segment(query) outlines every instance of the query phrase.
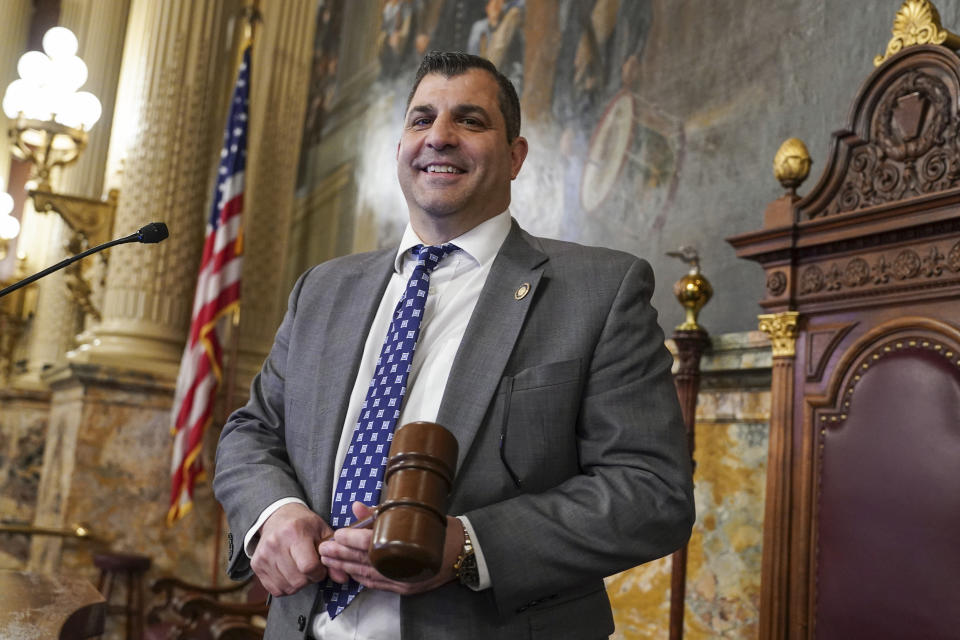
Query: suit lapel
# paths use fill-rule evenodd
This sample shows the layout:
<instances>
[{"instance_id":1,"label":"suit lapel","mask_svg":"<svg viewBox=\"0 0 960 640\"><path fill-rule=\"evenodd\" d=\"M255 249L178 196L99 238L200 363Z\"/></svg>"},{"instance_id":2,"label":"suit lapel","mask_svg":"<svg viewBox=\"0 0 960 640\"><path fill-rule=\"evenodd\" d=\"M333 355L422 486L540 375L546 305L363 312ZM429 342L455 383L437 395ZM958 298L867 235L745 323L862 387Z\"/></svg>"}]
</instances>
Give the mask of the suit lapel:
<instances>
[{"instance_id":1,"label":"suit lapel","mask_svg":"<svg viewBox=\"0 0 960 640\"><path fill-rule=\"evenodd\" d=\"M492 266L454 361L436 421L449 429L456 436L459 445L458 464L459 469L493 398L538 286L547 256L532 246L515 221Z\"/></svg>"}]
</instances>

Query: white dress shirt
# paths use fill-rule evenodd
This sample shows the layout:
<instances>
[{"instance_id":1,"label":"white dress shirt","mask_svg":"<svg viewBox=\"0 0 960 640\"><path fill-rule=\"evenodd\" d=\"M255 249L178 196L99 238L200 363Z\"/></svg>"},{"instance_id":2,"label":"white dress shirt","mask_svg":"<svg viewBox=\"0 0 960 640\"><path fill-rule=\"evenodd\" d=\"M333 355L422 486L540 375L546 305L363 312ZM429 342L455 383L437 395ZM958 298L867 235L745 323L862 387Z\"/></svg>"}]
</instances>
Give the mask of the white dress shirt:
<instances>
[{"instance_id":1,"label":"white dress shirt","mask_svg":"<svg viewBox=\"0 0 960 640\"><path fill-rule=\"evenodd\" d=\"M453 362L493 262L510 230L511 217L508 209L452 240L461 250L448 255L433 271L418 340L406 386L406 393L397 426L419 420L435 422ZM411 248L422 243L408 223L397 253L394 272L387 286L368 334L359 368L351 394L338 448L333 487L346 455L392 315L416 264ZM363 589L345 610L331 621L324 608L312 620L312 635L318 640L387 640L400 638L399 595L391 592ZM269 516L283 504L303 501L292 497L277 501L264 510L244 538L244 550L251 558L255 547L255 535ZM475 548L480 576L479 589L490 588L490 578L481 550L482 541L477 538L468 520L460 516Z\"/></svg>"}]
</instances>

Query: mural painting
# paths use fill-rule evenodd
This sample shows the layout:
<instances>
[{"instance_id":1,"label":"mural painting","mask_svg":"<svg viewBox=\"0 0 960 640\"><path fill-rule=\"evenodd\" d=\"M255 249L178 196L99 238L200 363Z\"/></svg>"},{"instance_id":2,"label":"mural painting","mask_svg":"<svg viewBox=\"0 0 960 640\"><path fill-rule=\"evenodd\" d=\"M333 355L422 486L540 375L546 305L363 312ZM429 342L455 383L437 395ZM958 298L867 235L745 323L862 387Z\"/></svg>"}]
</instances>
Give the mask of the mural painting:
<instances>
[{"instance_id":1,"label":"mural painting","mask_svg":"<svg viewBox=\"0 0 960 640\"><path fill-rule=\"evenodd\" d=\"M401 123L411 77L422 54L431 49L462 50L489 58L508 76L517 88L524 106L524 135L530 139L533 152L516 186L514 213L532 231L593 244L624 246L625 239L639 241L662 227L675 191L683 157L684 138L682 123L646 100L637 82L638 70L653 19L652 0L558 0L383 0L377 17L376 78L370 94L389 103L373 127L384 127L384 136L367 135L378 140L396 134L397 123ZM345 2L339 0L321 2L305 133L304 155L321 143L325 111L336 88L337 57L350 51L338 34L359 27L344 23ZM391 244L405 221L392 213L376 224L376 245ZM555 33L544 33L544 25L527 22L527 14L531 11L553 13ZM525 74L538 90L548 90L546 103L534 104L525 97ZM526 72L532 60L550 59L550 64L538 66L536 77ZM362 185L367 176L357 175L360 191L394 186ZM324 176L308 176L301 162L301 186ZM382 216L377 206L371 215Z\"/></svg>"}]
</instances>

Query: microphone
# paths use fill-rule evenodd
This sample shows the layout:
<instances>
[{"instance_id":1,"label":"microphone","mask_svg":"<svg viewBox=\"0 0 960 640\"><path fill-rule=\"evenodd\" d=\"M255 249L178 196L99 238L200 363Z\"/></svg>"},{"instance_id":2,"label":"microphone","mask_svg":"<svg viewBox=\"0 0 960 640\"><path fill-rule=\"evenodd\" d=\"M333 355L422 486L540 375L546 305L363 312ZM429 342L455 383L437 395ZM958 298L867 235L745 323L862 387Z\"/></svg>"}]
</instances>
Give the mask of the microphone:
<instances>
[{"instance_id":1,"label":"microphone","mask_svg":"<svg viewBox=\"0 0 960 640\"><path fill-rule=\"evenodd\" d=\"M144 243L157 243L167 238L169 234L167 227L163 222L152 222L139 229L136 235L139 242Z\"/></svg>"},{"instance_id":2,"label":"microphone","mask_svg":"<svg viewBox=\"0 0 960 640\"><path fill-rule=\"evenodd\" d=\"M98 245L74 256L68 258L44 270L15 283L10 286L0 290L0 298L41 278L67 266L87 256L116 245L134 242L147 243L157 243L169 237L168 227L162 222L152 222L140 228L136 233Z\"/></svg>"}]
</instances>

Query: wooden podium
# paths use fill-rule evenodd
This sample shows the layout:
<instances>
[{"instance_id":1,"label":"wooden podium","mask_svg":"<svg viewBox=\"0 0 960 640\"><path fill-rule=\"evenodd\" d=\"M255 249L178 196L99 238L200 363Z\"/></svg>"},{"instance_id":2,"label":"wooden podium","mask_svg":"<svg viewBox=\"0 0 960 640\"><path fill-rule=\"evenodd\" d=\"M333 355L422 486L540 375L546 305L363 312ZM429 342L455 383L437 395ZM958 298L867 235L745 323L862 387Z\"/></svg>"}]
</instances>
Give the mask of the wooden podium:
<instances>
[{"instance_id":1,"label":"wooden podium","mask_svg":"<svg viewBox=\"0 0 960 640\"><path fill-rule=\"evenodd\" d=\"M76 640L98 636L104 632L105 612L105 601L101 594L87 581L75 578L57 577L22 571L0 571L0 638L15 638Z\"/></svg>"}]
</instances>

